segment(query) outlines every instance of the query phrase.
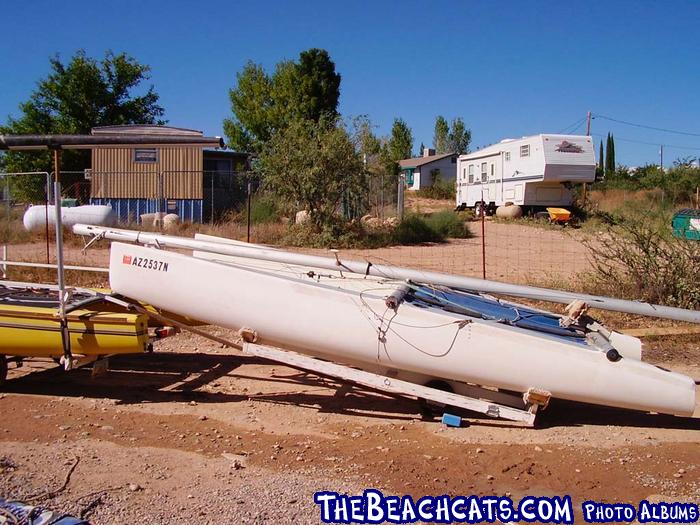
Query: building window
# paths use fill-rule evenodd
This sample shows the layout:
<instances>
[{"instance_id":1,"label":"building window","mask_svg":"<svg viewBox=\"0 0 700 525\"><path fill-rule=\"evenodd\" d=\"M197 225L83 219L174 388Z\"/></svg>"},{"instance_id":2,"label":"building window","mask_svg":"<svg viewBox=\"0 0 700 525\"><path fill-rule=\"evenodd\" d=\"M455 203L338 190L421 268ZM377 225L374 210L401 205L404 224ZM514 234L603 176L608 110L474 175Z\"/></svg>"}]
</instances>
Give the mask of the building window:
<instances>
[{"instance_id":1,"label":"building window","mask_svg":"<svg viewBox=\"0 0 700 525\"><path fill-rule=\"evenodd\" d=\"M520 147L520 157L528 157L530 154L530 149L529 145L523 145L521 146Z\"/></svg>"},{"instance_id":2,"label":"building window","mask_svg":"<svg viewBox=\"0 0 700 525\"><path fill-rule=\"evenodd\" d=\"M496 164L492 163L490 165L490 177L492 181L495 177L495 165Z\"/></svg>"},{"instance_id":3,"label":"building window","mask_svg":"<svg viewBox=\"0 0 700 525\"><path fill-rule=\"evenodd\" d=\"M474 166L475 165L471 164L468 167L468 182L469 184L473 184L474 182Z\"/></svg>"},{"instance_id":4,"label":"building window","mask_svg":"<svg viewBox=\"0 0 700 525\"><path fill-rule=\"evenodd\" d=\"M504 157L505 161L510 161L510 153L509 151L504 153Z\"/></svg>"},{"instance_id":5,"label":"building window","mask_svg":"<svg viewBox=\"0 0 700 525\"><path fill-rule=\"evenodd\" d=\"M157 149L153 148L137 148L132 151L134 152L133 157L135 163L158 163L158 153Z\"/></svg>"},{"instance_id":6,"label":"building window","mask_svg":"<svg viewBox=\"0 0 700 525\"><path fill-rule=\"evenodd\" d=\"M481 182L486 182L487 180L487 163L485 162L484 161L481 165Z\"/></svg>"}]
</instances>

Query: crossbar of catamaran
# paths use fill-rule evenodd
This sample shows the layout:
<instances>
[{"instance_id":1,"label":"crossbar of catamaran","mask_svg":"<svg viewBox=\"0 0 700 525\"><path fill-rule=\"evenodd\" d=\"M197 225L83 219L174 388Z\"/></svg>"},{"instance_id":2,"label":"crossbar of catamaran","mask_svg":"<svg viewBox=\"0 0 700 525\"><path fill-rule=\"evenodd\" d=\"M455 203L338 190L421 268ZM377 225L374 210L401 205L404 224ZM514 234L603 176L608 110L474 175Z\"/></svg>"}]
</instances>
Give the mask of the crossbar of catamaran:
<instances>
[{"instance_id":1,"label":"crossbar of catamaran","mask_svg":"<svg viewBox=\"0 0 700 525\"><path fill-rule=\"evenodd\" d=\"M371 377L442 388L461 394L495 399L505 394L525 395L526 404L543 403L550 397L603 405L688 416L695 410L695 383L691 378L641 362L641 341L602 326L586 314L589 307L700 323L700 312L649 304L504 283L345 259L336 252L332 258L293 253L199 234L194 239L144 232L76 224L74 233L111 241L110 286L114 292L167 311L215 325L242 330L252 349L280 347L300 357L287 361L298 365L301 358L321 363L317 358L349 366L375 376L360 378L371 383ZM492 294L569 304L564 316L505 301L487 294ZM190 255L161 248L193 250Z\"/></svg>"}]
</instances>

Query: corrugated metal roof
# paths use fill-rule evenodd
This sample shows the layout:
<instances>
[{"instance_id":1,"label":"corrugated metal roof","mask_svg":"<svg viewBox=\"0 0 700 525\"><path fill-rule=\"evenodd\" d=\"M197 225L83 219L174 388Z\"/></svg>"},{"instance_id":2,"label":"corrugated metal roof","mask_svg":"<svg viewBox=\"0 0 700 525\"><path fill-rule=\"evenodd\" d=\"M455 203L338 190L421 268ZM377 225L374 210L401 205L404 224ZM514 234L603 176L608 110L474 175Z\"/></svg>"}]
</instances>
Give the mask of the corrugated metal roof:
<instances>
[{"instance_id":1,"label":"corrugated metal roof","mask_svg":"<svg viewBox=\"0 0 700 525\"><path fill-rule=\"evenodd\" d=\"M150 124L131 124L127 125L116 125L95 127L91 129L91 134L145 134L172 135L202 136L203 132L201 131L183 128Z\"/></svg>"},{"instance_id":2,"label":"corrugated metal roof","mask_svg":"<svg viewBox=\"0 0 700 525\"><path fill-rule=\"evenodd\" d=\"M401 168L406 168L417 167L434 162L435 161L443 159L447 157L454 156L457 154L455 153L447 153L425 157L419 157L401 160L399 164Z\"/></svg>"}]
</instances>

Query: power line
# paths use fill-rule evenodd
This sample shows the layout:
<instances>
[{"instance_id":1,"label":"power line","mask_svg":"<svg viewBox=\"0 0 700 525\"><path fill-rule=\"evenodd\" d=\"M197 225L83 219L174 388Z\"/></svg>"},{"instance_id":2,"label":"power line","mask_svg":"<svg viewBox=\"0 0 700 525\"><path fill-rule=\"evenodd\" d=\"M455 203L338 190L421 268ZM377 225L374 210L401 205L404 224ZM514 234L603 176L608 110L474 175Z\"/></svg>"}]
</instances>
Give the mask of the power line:
<instances>
[{"instance_id":1,"label":"power line","mask_svg":"<svg viewBox=\"0 0 700 525\"><path fill-rule=\"evenodd\" d=\"M661 141L657 142L650 142L631 139L622 138L614 135L614 140L618 141L641 144L655 146L662 146L665 148L670 148L684 150L700 150L700 147L687 146L673 145L667 144ZM603 134L592 133L592 136L603 138L605 138Z\"/></svg>"},{"instance_id":2,"label":"power line","mask_svg":"<svg viewBox=\"0 0 700 525\"><path fill-rule=\"evenodd\" d=\"M599 118L635 127L654 130L663 132L676 134L688 136L700 137L700 133L696 133L674 130L658 127L634 123L598 114L593 114L593 118Z\"/></svg>"},{"instance_id":3,"label":"power line","mask_svg":"<svg viewBox=\"0 0 700 525\"><path fill-rule=\"evenodd\" d=\"M571 133L575 130L577 130L583 123L586 119L588 117L583 117L572 124L568 126L567 126L560 131L559 130L558 134Z\"/></svg>"}]
</instances>

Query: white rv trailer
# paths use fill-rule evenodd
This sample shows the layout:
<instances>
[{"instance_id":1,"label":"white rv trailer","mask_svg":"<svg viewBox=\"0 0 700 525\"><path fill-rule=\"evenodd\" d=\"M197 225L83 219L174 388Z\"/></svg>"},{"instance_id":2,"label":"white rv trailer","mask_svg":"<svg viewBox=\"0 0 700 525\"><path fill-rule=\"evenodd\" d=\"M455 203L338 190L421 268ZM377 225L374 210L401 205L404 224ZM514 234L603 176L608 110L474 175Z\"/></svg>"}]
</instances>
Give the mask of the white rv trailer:
<instances>
[{"instance_id":1,"label":"white rv trailer","mask_svg":"<svg viewBox=\"0 0 700 525\"><path fill-rule=\"evenodd\" d=\"M526 207L566 206L572 203L571 184L595 181L595 159L593 142L590 136L541 134L517 139L506 139L498 143L475 152L459 156L457 169L456 204L458 208L474 207L483 201L485 206L493 208L509 202Z\"/></svg>"}]
</instances>

